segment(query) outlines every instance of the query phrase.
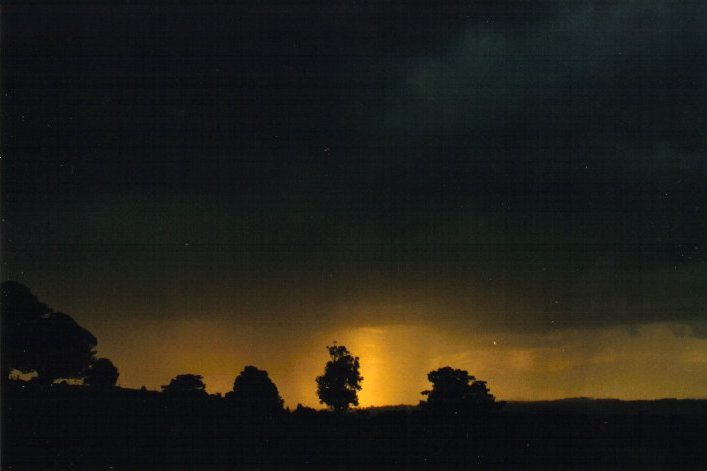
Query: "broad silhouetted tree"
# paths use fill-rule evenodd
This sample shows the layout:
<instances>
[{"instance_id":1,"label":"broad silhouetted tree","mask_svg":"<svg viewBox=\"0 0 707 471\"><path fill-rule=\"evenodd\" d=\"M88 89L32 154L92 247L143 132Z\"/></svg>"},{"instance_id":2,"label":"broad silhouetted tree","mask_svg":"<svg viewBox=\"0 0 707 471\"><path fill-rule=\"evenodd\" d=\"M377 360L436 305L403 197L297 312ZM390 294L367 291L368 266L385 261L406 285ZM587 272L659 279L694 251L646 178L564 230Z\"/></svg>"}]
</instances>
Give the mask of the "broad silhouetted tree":
<instances>
[{"instance_id":1,"label":"broad silhouetted tree","mask_svg":"<svg viewBox=\"0 0 707 471\"><path fill-rule=\"evenodd\" d=\"M207 394L205 388L206 388L201 375L189 374L181 374L172 379L168 385L163 385L162 387L163 393L176 396L206 396Z\"/></svg>"},{"instance_id":2,"label":"broad silhouetted tree","mask_svg":"<svg viewBox=\"0 0 707 471\"><path fill-rule=\"evenodd\" d=\"M48 383L60 378L80 378L95 358L97 340L90 332L79 325L69 315L57 312L48 314L42 321L37 324L37 334L41 347L36 349L35 368L38 374L38 380Z\"/></svg>"},{"instance_id":3,"label":"broad silhouetted tree","mask_svg":"<svg viewBox=\"0 0 707 471\"><path fill-rule=\"evenodd\" d=\"M259 369L253 366L246 366L242 372L237 376L234 382L233 391L229 393L225 396L244 410L252 411L259 414L270 414L282 411L284 402L275 384L269 377L267 371Z\"/></svg>"},{"instance_id":4,"label":"broad silhouetted tree","mask_svg":"<svg viewBox=\"0 0 707 471\"><path fill-rule=\"evenodd\" d=\"M84 383L89 386L95 388L106 389L114 387L116 384L119 374L118 368L108 358L99 358L92 363L86 370L84 378Z\"/></svg>"},{"instance_id":5,"label":"broad silhouetted tree","mask_svg":"<svg viewBox=\"0 0 707 471\"><path fill-rule=\"evenodd\" d=\"M4 381L13 369L26 373L34 371L36 366L33 361L36 357L35 350L39 348L38 341L35 334L37 325L45 315L51 312L48 306L38 301L28 288L21 284L13 281L6 281L1 284L2 298L0 305L2 317L2 377Z\"/></svg>"},{"instance_id":6,"label":"broad silhouetted tree","mask_svg":"<svg viewBox=\"0 0 707 471\"><path fill-rule=\"evenodd\" d=\"M18 283L9 281L2 284L2 325L3 363L2 368L3 380L13 368L27 374L33 371L38 374L37 381L48 384L59 378L80 378L85 370L95 359L96 338L87 330L82 327L66 314L52 311L48 306L39 302L29 289Z\"/></svg>"},{"instance_id":7,"label":"broad silhouetted tree","mask_svg":"<svg viewBox=\"0 0 707 471\"><path fill-rule=\"evenodd\" d=\"M358 406L358 399L357 392L362 389L361 384L363 378L360 374L359 358L352 356L345 346L326 346L331 359L326 363L324 374L316 378L317 392L320 402L329 406L337 413L343 412L351 405Z\"/></svg>"},{"instance_id":8,"label":"broad silhouetted tree","mask_svg":"<svg viewBox=\"0 0 707 471\"><path fill-rule=\"evenodd\" d=\"M421 392L429 399L420 403L430 410L446 412L484 412L498 409L501 405L490 392L485 381L480 381L466 371L448 366L432 371L428 374L428 379L433 385L432 389Z\"/></svg>"}]
</instances>

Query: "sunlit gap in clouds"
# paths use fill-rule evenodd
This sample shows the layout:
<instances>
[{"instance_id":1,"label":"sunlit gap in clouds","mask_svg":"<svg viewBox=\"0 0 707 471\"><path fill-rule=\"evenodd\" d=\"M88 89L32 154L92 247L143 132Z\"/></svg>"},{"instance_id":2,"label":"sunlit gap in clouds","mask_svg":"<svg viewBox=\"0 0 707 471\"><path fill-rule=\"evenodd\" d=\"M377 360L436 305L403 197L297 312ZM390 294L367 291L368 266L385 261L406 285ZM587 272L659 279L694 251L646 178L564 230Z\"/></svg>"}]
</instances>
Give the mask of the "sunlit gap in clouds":
<instances>
[{"instance_id":1,"label":"sunlit gap in clouds","mask_svg":"<svg viewBox=\"0 0 707 471\"><path fill-rule=\"evenodd\" d=\"M353 353L361 358L361 370L364 377L363 388L359 395L360 407L403 403L415 403L426 383L425 375L419 374L427 368L436 354L435 347L439 347L438 337L431 328L411 325L388 325L390 326L361 327L342 332L341 338L350 339L347 346Z\"/></svg>"},{"instance_id":2,"label":"sunlit gap in clouds","mask_svg":"<svg viewBox=\"0 0 707 471\"><path fill-rule=\"evenodd\" d=\"M353 355L360 358L363 389L359 393L359 406L364 407L406 403L417 403L420 391L426 386L425 374L420 374L429 363L430 347L435 344L436 334L430 329L423 326L405 325L384 325L334 329L316 332L311 338L311 343L302 351L296 353L298 373L294 376L295 383L292 388L293 395L285 398L289 405L299 403L311 406L320 406L316 397L314 378L323 373L324 366L328 358L325 346L334 343L346 346Z\"/></svg>"}]
</instances>

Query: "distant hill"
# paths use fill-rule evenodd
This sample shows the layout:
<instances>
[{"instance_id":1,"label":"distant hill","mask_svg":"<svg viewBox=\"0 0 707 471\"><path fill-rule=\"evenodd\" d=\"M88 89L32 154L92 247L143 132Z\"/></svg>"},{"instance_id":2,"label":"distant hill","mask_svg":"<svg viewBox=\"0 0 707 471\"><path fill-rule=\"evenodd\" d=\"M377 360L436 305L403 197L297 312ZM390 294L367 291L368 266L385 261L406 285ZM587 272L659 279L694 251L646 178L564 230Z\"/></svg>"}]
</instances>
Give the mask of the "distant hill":
<instances>
[{"instance_id":1,"label":"distant hill","mask_svg":"<svg viewBox=\"0 0 707 471\"><path fill-rule=\"evenodd\" d=\"M673 399L639 400L599 399L585 398L569 398L560 400L542 401L509 401L502 411L509 414L519 413L523 414L532 413L548 414L557 413L593 414L639 415L643 414L668 416L673 415L702 415L707 416L707 399Z\"/></svg>"},{"instance_id":2,"label":"distant hill","mask_svg":"<svg viewBox=\"0 0 707 471\"><path fill-rule=\"evenodd\" d=\"M580 397L543 401L508 401L500 412L504 414L577 414L600 415L650 415L671 416L690 415L707 416L707 399L676 399L670 398L654 400L639 400L597 399ZM357 409L373 415L386 412L414 411L418 407L410 405L393 405L391 406L377 406Z\"/></svg>"},{"instance_id":3,"label":"distant hill","mask_svg":"<svg viewBox=\"0 0 707 471\"><path fill-rule=\"evenodd\" d=\"M543 401L507 401L501 410L501 414L512 415L541 414L546 415L560 414L585 415L625 415L692 416L707 417L707 399L682 399L668 398L653 400L623 400L619 399L578 397ZM164 397L159 391L118 387L111 390L102 392L98 397L128 400L139 400L160 401ZM84 386L57 382L52 388L54 395L69 394L76 397L95 400L97 398L94 391ZM412 412L419 409L416 405L399 404L397 405L375 406L352 409L350 413L360 413L373 416L383 413L394 412ZM9 391L32 391L38 387L31 382L10 380L7 384ZM219 395L209 395L207 400L218 402L224 399Z\"/></svg>"}]
</instances>

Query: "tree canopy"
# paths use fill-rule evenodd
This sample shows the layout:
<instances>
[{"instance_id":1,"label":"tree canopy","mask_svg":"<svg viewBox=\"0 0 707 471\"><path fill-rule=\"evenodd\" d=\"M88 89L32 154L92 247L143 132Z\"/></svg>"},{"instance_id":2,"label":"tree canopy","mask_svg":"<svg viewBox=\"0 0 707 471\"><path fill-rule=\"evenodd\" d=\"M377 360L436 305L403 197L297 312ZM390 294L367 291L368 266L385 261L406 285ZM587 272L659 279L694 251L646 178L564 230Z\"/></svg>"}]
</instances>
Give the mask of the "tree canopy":
<instances>
[{"instance_id":1,"label":"tree canopy","mask_svg":"<svg viewBox=\"0 0 707 471\"><path fill-rule=\"evenodd\" d=\"M433 385L431 390L422 391L422 394L428 397L427 401L421 401L421 405L425 406L431 410L455 412L475 412L496 410L501 404L496 402L495 398L490 392L485 381L477 380L465 370L457 369L447 366L431 371L428 375L428 379Z\"/></svg>"},{"instance_id":2,"label":"tree canopy","mask_svg":"<svg viewBox=\"0 0 707 471\"><path fill-rule=\"evenodd\" d=\"M48 314L42 321L37 324L35 333L38 343L35 350L34 367L38 374L38 379L50 382L60 378L77 378L82 377L85 370L94 360L96 351L97 340L90 332L82 327L66 314L58 312Z\"/></svg>"},{"instance_id":3,"label":"tree canopy","mask_svg":"<svg viewBox=\"0 0 707 471\"><path fill-rule=\"evenodd\" d=\"M326 404L338 413L346 410L351 405L358 406L358 391L362 390L361 383L364 379L360 374L360 368L359 357L354 357L345 346L326 346L331 359L326 363L324 374L316 378L317 388L317 393L321 403Z\"/></svg>"},{"instance_id":4,"label":"tree canopy","mask_svg":"<svg viewBox=\"0 0 707 471\"><path fill-rule=\"evenodd\" d=\"M181 374L173 378L168 385L161 386L163 393L176 396L206 396L206 388L202 375L190 374Z\"/></svg>"},{"instance_id":5,"label":"tree canopy","mask_svg":"<svg viewBox=\"0 0 707 471\"><path fill-rule=\"evenodd\" d=\"M38 301L28 288L14 281L2 282L2 363L2 375L5 380L12 369L16 369L24 373L36 372L38 382L50 383L59 378L80 378L95 358L97 342L96 338L67 314L56 312L46 305Z\"/></svg>"},{"instance_id":6,"label":"tree canopy","mask_svg":"<svg viewBox=\"0 0 707 471\"><path fill-rule=\"evenodd\" d=\"M86 370L84 378L84 383L89 386L102 389L114 387L116 385L119 374L117 367L108 358L99 358L92 363Z\"/></svg>"},{"instance_id":7,"label":"tree canopy","mask_svg":"<svg viewBox=\"0 0 707 471\"><path fill-rule=\"evenodd\" d=\"M15 369L24 373L28 373L35 370L34 357L33 353L38 346L37 338L33 335L37 325L43 317L51 311L47 305L40 303L28 288L21 284L13 281L2 282L2 300L0 304L2 316L2 371L3 379L6 379L11 370Z\"/></svg>"},{"instance_id":8,"label":"tree canopy","mask_svg":"<svg viewBox=\"0 0 707 471\"><path fill-rule=\"evenodd\" d=\"M232 400L237 404L245 409L266 414L283 410L283 401L275 384L269 377L267 371L259 369L253 366L246 366L242 372L237 376L234 382L233 390L225 396Z\"/></svg>"}]
</instances>

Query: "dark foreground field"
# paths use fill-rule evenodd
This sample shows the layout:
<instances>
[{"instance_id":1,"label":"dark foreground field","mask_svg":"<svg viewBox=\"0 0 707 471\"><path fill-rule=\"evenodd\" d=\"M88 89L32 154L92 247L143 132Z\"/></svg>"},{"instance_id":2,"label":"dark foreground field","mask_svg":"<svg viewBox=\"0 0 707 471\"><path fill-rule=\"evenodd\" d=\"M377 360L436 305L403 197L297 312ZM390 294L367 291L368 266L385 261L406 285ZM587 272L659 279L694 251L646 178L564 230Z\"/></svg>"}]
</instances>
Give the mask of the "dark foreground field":
<instances>
[{"instance_id":1,"label":"dark foreground field","mask_svg":"<svg viewBox=\"0 0 707 471\"><path fill-rule=\"evenodd\" d=\"M301 407L291 412L269 414L237 409L227 400L216 396L196 398L170 398L156 392L119 389L95 391L80 387L58 386L42 390L11 383L3 396L3 469L274 469L308 468L323 469L440 469L707 469L707 401L679 401L673 400L632 402L593 400L574 400L528 403L509 403L500 413L435 415L412 407L370 409L338 416Z\"/></svg>"}]
</instances>

